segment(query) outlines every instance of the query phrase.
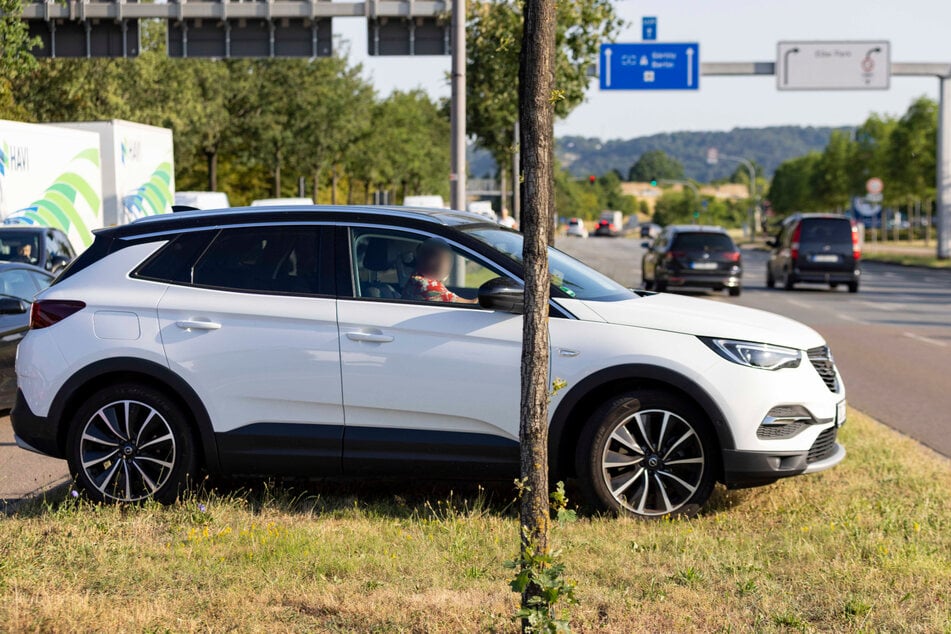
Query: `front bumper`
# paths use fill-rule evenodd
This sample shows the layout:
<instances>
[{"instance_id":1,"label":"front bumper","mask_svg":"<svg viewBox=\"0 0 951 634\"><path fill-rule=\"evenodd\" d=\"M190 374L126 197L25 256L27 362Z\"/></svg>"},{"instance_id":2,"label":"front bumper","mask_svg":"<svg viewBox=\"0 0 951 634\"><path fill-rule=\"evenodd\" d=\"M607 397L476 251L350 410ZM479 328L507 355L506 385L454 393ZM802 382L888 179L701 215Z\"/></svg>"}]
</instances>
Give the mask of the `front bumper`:
<instances>
[{"instance_id":1,"label":"front bumper","mask_svg":"<svg viewBox=\"0 0 951 634\"><path fill-rule=\"evenodd\" d=\"M18 389L14 406L10 414L11 422L17 444L22 448L46 455L58 458L63 457L58 440L58 427L49 418L36 415L30 408L22 391Z\"/></svg>"},{"instance_id":2,"label":"front bumper","mask_svg":"<svg viewBox=\"0 0 951 634\"><path fill-rule=\"evenodd\" d=\"M838 465L846 456L846 449L836 441L838 427L831 426L821 432L812 446L808 451L761 451L723 450L724 483L730 488L740 488L768 484L781 478L824 471Z\"/></svg>"}]
</instances>

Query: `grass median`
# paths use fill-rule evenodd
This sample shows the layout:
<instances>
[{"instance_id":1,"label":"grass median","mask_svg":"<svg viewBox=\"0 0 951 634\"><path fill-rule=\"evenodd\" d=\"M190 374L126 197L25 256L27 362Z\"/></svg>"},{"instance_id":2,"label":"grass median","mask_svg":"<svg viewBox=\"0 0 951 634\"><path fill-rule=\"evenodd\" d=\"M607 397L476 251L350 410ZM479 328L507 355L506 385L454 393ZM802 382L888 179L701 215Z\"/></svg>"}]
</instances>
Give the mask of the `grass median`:
<instances>
[{"instance_id":1,"label":"grass median","mask_svg":"<svg viewBox=\"0 0 951 634\"><path fill-rule=\"evenodd\" d=\"M177 506L96 507L68 496L20 508L15 515L0 519L0 631L279 632L341 631L418 632L513 631L517 597L506 586L512 572L503 566L516 552L517 526L508 488L451 493L448 485L324 484L296 491L285 487L261 487L249 492L199 494ZM571 610L574 628L582 632L853 631L951 632L951 462L854 411L841 436L850 453L844 464L829 472L788 480L760 489L717 493L705 515L689 520L658 521L589 517L553 528L553 538L581 602Z\"/></svg>"},{"instance_id":2,"label":"grass median","mask_svg":"<svg viewBox=\"0 0 951 634\"><path fill-rule=\"evenodd\" d=\"M951 259L938 260L937 256L931 256L911 254L896 252L880 251L882 252L867 252L863 253L863 259L870 261L918 267L940 269L951 269Z\"/></svg>"}]
</instances>

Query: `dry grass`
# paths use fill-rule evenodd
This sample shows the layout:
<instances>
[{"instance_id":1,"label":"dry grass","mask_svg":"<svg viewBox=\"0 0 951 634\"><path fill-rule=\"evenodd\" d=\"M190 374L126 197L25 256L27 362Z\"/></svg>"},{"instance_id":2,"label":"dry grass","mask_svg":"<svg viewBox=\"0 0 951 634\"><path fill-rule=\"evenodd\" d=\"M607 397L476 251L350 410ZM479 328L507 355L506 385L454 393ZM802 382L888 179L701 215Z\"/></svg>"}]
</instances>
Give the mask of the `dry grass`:
<instances>
[{"instance_id":1,"label":"dry grass","mask_svg":"<svg viewBox=\"0 0 951 634\"><path fill-rule=\"evenodd\" d=\"M67 497L25 508L0 521L0 631L77 632L282 632L341 631L416 632L511 631L516 598L506 587L509 572L503 565L515 552L516 526L506 487L487 494L450 495L448 487L380 485L325 483L297 494L286 488L261 488L247 493L201 494L175 507L94 507ZM555 528L554 541L562 550L581 602L572 612L574 628L581 632L852 631L951 632L951 463L922 447L854 412L842 435L851 454L838 469L749 491L719 492L707 514L689 521L642 522L628 519L588 518Z\"/></svg>"}]
</instances>

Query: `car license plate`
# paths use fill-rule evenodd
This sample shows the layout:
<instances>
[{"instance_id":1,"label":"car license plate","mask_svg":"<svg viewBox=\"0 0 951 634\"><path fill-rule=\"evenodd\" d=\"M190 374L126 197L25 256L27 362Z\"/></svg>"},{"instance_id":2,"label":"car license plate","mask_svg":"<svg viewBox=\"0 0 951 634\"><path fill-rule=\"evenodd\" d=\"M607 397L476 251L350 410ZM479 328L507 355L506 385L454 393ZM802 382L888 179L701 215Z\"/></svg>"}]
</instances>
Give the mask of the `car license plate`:
<instances>
[{"instance_id":1,"label":"car license plate","mask_svg":"<svg viewBox=\"0 0 951 634\"><path fill-rule=\"evenodd\" d=\"M831 254L818 254L813 256L813 262L820 263L833 263L838 262L839 258L837 255Z\"/></svg>"},{"instance_id":2,"label":"car license plate","mask_svg":"<svg viewBox=\"0 0 951 634\"><path fill-rule=\"evenodd\" d=\"M717 263L713 262L693 262L690 267L695 270L713 270L717 268Z\"/></svg>"},{"instance_id":3,"label":"car license plate","mask_svg":"<svg viewBox=\"0 0 951 634\"><path fill-rule=\"evenodd\" d=\"M845 399L837 404L836 417L836 427L840 427L846 422L847 414L847 403Z\"/></svg>"}]
</instances>

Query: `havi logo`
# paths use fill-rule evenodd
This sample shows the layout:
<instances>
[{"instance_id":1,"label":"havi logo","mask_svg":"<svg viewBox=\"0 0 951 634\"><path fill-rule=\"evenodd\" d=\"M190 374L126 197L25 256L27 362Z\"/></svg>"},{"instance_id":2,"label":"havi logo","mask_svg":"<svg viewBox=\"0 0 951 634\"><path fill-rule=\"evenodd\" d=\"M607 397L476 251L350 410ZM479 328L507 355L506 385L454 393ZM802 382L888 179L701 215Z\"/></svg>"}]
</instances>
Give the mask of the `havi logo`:
<instances>
[{"instance_id":1,"label":"havi logo","mask_svg":"<svg viewBox=\"0 0 951 634\"><path fill-rule=\"evenodd\" d=\"M8 172L19 171L27 171L29 168L29 148L25 146L9 146L5 141L0 144L0 176L5 176Z\"/></svg>"}]
</instances>

